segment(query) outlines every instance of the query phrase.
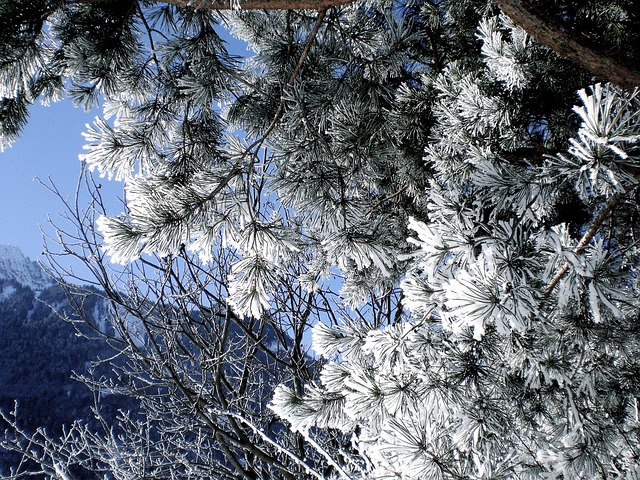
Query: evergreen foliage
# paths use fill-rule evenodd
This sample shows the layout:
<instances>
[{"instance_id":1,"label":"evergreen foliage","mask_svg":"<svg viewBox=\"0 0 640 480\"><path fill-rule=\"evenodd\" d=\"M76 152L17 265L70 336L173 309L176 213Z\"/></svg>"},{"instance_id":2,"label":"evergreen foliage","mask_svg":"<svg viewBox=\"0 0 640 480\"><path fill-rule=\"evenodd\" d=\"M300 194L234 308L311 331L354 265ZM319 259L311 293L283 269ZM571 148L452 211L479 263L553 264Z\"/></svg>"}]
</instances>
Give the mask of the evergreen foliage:
<instances>
[{"instance_id":1,"label":"evergreen foliage","mask_svg":"<svg viewBox=\"0 0 640 480\"><path fill-rule=\"evenodd\" d=\"M177 7L158 2L43 2L31 8L1 5L0 20L20 28L2 29L1 47L25 52L0 64L3 103L0 121L3 143L14 141L26 117L25 106L37 98L54 99L66 92L78 105L104 104L104 117L87 128L84 162L102 175L125 182L125 213L96 219L99 237L78 213L82 253L115 303L137 312L154 340L155 355L144 349L129 389L146 377L163 395L143 395L161 426L169 405L182 413L190 401L200 420L191 431L183 415L176 430L161 430L169 445L187 446L189 433L215 436L237 420L242 425L217 442L267 456L260 463L226 451L225 474L257 479L304 475L319 478L634 478L639 475L638 370L637 202L639 182L640 102L637 91L609 84L558 55L491 4L480 0L442 1L370 0L319 11L215 11L200 5ZM294 357L266 348L288 369L290 382L281 370L269 377L269 388L259 380L249 390L261 402L268 393L271 410L289 423L273 429L269 413L246 404L236 410L221 408L204 363L192 363L189 334L203 339L187 304L208 312L211 300L231 307L224 320L274 327L277 336L291 329L298 344ZM637 64L638 9L635 1L527 2L540 18L593 50L605 46L616 63ZM146 318L136 296L120 296L106 277L95 243L102 242L112 261L144 266L153 253L161 257L156 271L199 273L162 277L173 291L141 274L155 295L130 287L134 293L156 300L160 313ZM302 353L301 340L308 323L314 323L313 348L325 361L315 382ZM218 33L224 25L254 52L245 60L229 56ZM207 476L184 459L185 468L148 470L158 476ZM199 440L192 455L206 462L213 444ZM245 383L246 371L226 387Z\"/></svg>"}]
</instances>

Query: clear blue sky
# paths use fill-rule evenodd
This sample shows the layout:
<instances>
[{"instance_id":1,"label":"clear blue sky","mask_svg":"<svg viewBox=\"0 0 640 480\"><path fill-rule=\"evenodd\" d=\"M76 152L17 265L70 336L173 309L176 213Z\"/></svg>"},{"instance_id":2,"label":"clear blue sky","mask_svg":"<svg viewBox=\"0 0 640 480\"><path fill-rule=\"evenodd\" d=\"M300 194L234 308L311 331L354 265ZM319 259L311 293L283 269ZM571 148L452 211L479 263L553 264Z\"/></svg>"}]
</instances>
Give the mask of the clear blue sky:
<instances>
[{"instance_id":1,"label":"clear blue sky","mask_svg":"<svg viewBox=\"0 0 640 480\"><path fill-rule=\"evenodd\" d=\"M37 181L36 177L46 181L50 177L62 192L72 198L82 166L77 156L83 152L84 139L81 134L99 111L88 113L78 108L74 108L70 101L65 100L46 107L37 104L31 107L29 122L20 139L0 154L0 244L16 245L34 261L38 258L42 249L42 237L40 226L46 227L48 214L54 217L64 209L60 201ZM122 189L116 184L108 189L115 194Z\"/></svg>"}]
</instances>

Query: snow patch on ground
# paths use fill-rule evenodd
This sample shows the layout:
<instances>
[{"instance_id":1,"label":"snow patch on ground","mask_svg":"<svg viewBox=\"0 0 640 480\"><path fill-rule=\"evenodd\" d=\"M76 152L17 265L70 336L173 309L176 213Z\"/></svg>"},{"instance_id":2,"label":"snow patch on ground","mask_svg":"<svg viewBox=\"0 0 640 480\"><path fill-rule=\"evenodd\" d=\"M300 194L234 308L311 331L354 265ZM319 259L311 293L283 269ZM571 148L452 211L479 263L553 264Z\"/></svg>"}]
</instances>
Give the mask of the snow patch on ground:
<instances>
[{"instance_id":1,"label":"snow patch on ground","mask_svg":"<svg viewBox=\"0 0 640 480\"><path fill-rule=\"evenodd\" d=\"M8 298L16 292L16 288L12 285L4 285L1 292L0 293L0 302L1 300L5 300Z\"/></svg>"}]
</instances>

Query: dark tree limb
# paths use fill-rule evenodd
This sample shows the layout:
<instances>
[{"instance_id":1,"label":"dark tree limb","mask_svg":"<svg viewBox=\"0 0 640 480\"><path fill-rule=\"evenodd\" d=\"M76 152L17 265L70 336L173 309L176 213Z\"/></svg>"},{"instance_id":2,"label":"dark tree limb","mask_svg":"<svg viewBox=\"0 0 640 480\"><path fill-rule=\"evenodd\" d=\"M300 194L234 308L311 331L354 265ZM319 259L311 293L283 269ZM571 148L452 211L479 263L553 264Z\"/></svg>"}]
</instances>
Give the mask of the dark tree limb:
<instances>
[{"instance_id":1,"label":"dark tree limb","mask_svg":"<svg viewBox=\"0 0 640 480\"><path fill-rule=\"evenodd\" d=\"M561 56L579 65L595 75L599 79L608 81L630 91L640 86L640 71L630 66L617 62L605 53L586 45L570 35L552 20L544 18L537 13L531 3L526 0L493 0L494 4L498 5L507 16L539 42L553 50Z\"/></svg>"}]
</instances>

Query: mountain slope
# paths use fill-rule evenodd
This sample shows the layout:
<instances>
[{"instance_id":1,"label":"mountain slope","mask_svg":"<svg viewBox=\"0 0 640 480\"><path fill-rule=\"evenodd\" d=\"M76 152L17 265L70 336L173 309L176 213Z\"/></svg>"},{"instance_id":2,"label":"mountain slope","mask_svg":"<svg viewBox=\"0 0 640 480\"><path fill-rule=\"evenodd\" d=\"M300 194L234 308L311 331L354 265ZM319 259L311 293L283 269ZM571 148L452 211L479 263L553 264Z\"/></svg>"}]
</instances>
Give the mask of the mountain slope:
<instances>
[{"instance_id":1,"label":"mountain slope","mask_svg":"<svg viewBox=\"0 0 640 480\"><path fill-rule=\"evenodd\" d=\"M60 318L59 311L72 316L72 309L63 289L46 277L41 268L22 254L18 248L2 245L0 249L0 409L6 413L12 412L16 403L20 425L30 432L41 426L54 435L61 431L62 425L68 425L78 419L90 424L95 420L91 408L94 404L94 395L87 386L72 378L74 373L83 374L96 358L111 358L115 352L104 342L92 341L78 335L74 325ZM87 312L97 317L96 323L103 322L106 314L106 303L98 294L86 296L83 306ZM127 408L126 400L119 397L112 397L107 401L102 401L100 407L106 418L115 418L117 408ZM0 473L5 472L20 459L12 454L0 451ZM111 371L106 365L98 368L98 375ZM6 427L0 420L0 431L4 431Z\"/></svg>"}]
</instances>

